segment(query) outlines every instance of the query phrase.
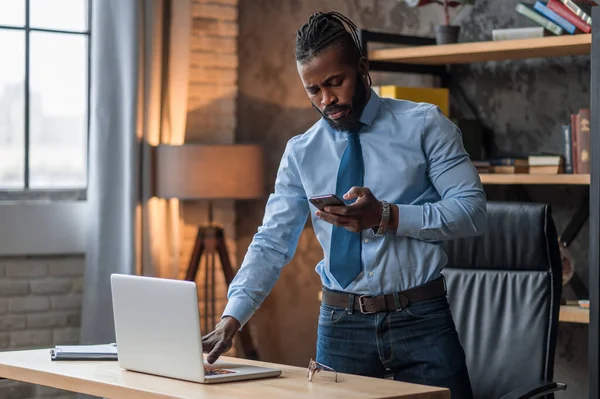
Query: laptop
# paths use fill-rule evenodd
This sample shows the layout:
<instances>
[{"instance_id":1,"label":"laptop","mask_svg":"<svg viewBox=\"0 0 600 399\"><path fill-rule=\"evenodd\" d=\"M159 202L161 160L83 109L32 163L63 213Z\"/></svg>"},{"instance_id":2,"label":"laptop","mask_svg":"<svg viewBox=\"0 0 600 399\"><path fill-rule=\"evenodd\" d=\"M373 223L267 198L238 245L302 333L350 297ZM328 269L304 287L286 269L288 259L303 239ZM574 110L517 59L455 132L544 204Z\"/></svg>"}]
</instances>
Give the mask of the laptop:
<instances>
[{"instance_id":1,"label":"laptop","mask_svg":"<svg viewBox=\"0 0 600 399\"><path fill-rule=\"evenodd\" d=\"M111 274L111 283L113 310L119 366L127 370L200 383L213 383L275 377L281 374L282 370L225 362L219 359L212 365L207 363L203 354L196 282L121 274Z\"/></svg>"}]
</instances>

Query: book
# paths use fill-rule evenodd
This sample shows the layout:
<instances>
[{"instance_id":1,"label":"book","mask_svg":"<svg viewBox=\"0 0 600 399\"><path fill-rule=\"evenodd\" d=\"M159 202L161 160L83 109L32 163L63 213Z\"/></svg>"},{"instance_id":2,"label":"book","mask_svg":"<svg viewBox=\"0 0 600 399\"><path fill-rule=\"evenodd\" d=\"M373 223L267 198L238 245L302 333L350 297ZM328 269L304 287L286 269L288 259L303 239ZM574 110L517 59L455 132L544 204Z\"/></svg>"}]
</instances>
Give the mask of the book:
<instances>
[{"instance_id":1,"label":"book","mask_svg":"<svg viewBox=\"0 0 600 399\"><path fill-rule=\"evenodd\" d=\"M547 18L561 27L567 32L571 34L574 34L576 30L576 26L562 17L552 10L548 8L546 2L541 1L537 1L534 5L534 9Z\"/></svg>"},{"instance_id":2,"label":"book","mask_svg":"<svg viewBox=\"0 0 600 399\"><path fill-rule=\"evenodd\" d=\"M529 173L529 167L527 166L491 166L490 169L491 173L504 174L518 174L525 173L523 174Z\"/></svg>"},{"instance_id":3,"label":"book","mask_svg":"<svg viewBox=\"0 0 600 399\"><path fill-rule=\"evenodd\" d=\"M584 9L581 5L572 0L560 0L570 11L578 17L582 19L583 21L591 26L592 26L592 21L591 17Z\"/></svg>"},{"instance_id":4,"label":"book","mask_svg":"<svg viewBox=\"0 0 600 399\"><path fill-rule=\"evenodd\" d=\"M581 174L590 174L590 153L589 155L590 147L590 108L583 108L579 110L577 118L577 130L576 134L577 148L577 171Z\"/></svg>"},{"instance_id":5,"label":"book","mask_svg":"<svg viewBox=\"0 0 600 399\"><path fill-rule=\"evenodd\" d=\"M528 157L529 169L529 174L555 174L564 173L564 157L560 155L547 155L544 154L540 155L531 155Z\"/></svg>"},{"instance_id":6,"label":"book","mask_svg":"<svg viewBox=\"0 0 600 399\"><path fill-rule=\"evenodd\" d=\"M56 345L51 351L51 360L118 360L118 354L117 347L115 343L110 344L90 345Z\"/></svg>"},{"instance_id":7,"label":"book","mask_svg":"<svg viewBox=\"0 0 600 399\"><path fill-rule=\"evenodd\" d=\"M571 125L566 123L565 125L561 125L561 129L563 140L564 149L565 169L565 173L572 174L573 172L573 153L572 146Z\"/></svg>"},{"instance_id":8,"label":"book","mask_svg":"<svg viewBox=\"0 0 600 399\"><path fill-rule=\"evenodd\" d=\"M571 129L572 151L572 161L573 167L572 167L574 175L579 173L577 160L578 158L578 147L577 136L578 136L577 132L579 128L578 125L578 114L571 114Z\"/></svg>"},{"instance_id":9,"label":"book","mask_svg":"<svg viewBox=\"0 0 600 399\"><path fill-rule=\"evenodd\" d=\"M589 108L580 108L578 112L570 115L570 132L572 173L577 174L589 174L591 170L590 157L590 118L591 116Z\"/></svg>"},{"instance_id":10,"label":"book","mask_svg":"<svg viewBox=\"0 0 600 399\"><path fill-rule=\"evenodd\" d=\"M531 6L527 4L520 2L515 8L518 13L528 18L556 35L560 35L564 33L564 29L539 13Z\"/></svg>"},{"instance_id":11,"label":"book","mask_svg":"<svg viewBox=\"0 0 600 399\"><path fill-rule=\"evenodd\" d=\"M524 167L528 167L528 158L514 157L500 157L498 158L493 158L489 160L491 166L507 166Z\"/></svg>"},{"instance_id":12,"label":"book","mask_svg":"<svg viewBox=\"0 0 600 399\"><path fill-rule=\"evenodd\" d=\"M564 158L559 155L529 155L528 160L529 166L558 166L564 164Z\"/></svg>"},{"instance_id":13,"label":"book","mask_svg":"<svg viewBox=\"0 0 600 399\"><path fill-rule=\"evenodd\" d=\"M530 166L529 169L529 174L563 174L564 172L564 165L549 165L547 166Z\"/></svg>"},{"instance_id":14,"label":"book","mask_svg":"<svg viewBox=\"0 0 600 399\"><path fill-rule=\"evenodd\" d=\"M505 40L513 40L535 38L539 38L544 37L549 35L547 30L540 26L538 27L507 28L503 29L492 29L492 40L496 41Z\"/></svg>"},{"instance_id":15,"label":"book","mask_svg":"<svg viewBox=\"0 0 600 399\"><path fill-rule=\"evenodd\" d=\"M592 27L574 14L559 0L548 0L547 7L577 27L581 32L586 33L590 33Z\"/></svg>"}]
</instances>

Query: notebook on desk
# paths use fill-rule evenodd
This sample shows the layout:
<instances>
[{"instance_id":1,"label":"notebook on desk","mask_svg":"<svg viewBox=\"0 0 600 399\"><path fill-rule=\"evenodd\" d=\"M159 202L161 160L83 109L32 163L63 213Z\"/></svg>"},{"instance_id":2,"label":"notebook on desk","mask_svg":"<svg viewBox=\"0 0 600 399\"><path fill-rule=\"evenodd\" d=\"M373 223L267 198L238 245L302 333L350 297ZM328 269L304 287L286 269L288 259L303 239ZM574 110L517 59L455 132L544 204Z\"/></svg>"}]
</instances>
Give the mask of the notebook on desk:
<instances>
[{"instance_id":1,"label":"notebook on desk","mask_svg":"<svg viewBox=\"0 0 600 399\"><path fill-rule=\"evenodd\" d=\"M50 350L51 360L118 360L118 354L117 347L115 343L110 344L92 345L57 345L52 349Z\"/></svg>"},{"instance_id":2,"label":"notebook on desk","mask_svg":"<svg viewBox=\"0 0 600 399\"><path fill-rule=\"evenodd\" d=\"M119 351L118 362L121 367L128 370L201 383L210 383L245 380L279 376L282 370L220 361L211 365L207 364L203 353L196 282L131 275L113 274L111 278L111 284L116 341Z\"/></svg>"}]
</instances>

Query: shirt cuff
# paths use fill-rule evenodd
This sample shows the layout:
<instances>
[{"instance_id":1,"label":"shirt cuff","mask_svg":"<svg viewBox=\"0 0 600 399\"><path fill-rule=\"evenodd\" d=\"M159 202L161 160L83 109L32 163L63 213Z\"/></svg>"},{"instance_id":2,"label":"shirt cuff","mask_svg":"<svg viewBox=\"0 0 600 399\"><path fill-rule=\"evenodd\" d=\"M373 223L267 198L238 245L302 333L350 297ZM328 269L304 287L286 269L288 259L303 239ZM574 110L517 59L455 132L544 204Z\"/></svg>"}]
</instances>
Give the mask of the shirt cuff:
<instances>
[{"instance_id":1,"label":"shirt cuff","mask_svg":"<svg viewBox=\"0 0 600 399\"><path fill-rule=\"evenodd\" d=\"M238 298L234 297L229 299L223 312L222 317L230 316L235 318L240 324L240 330L248 321L257 309L252 305L252 301L248 298Z\"/></svg>"},{"instance_id":2,"label":"shirt cuff","mask_svg":"<svg viewBox=\"0 0 600 399\"><path fill-rule=\"evenodd\" d=\"M422 228L422 206L418 205L397 205L398 209L398 224L397 228L396 235L403 235L418 236Z\"/></svg>"}]
</instances>

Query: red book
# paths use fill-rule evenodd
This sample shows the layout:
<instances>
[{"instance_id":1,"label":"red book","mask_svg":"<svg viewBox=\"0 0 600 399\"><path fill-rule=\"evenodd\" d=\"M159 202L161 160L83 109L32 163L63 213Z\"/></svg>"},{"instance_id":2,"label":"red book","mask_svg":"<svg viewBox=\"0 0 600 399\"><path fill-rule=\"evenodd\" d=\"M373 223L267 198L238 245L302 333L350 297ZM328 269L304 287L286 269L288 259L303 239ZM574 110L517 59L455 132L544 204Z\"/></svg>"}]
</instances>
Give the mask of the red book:
<instances>
[{"instance_id":1,"label":"red book","mask_svg":"<svg viewBox=\"0 0 600 399\"><path fill-rule=\"evenodd\" d=\"M585 174L590 174L590 108L584 108L579 110L577 120L578 128L576 141L577 139L578 163L577 167L578 173Z\"/></svg>"},{"instance_id":2,"label":"red book","mask_svg":"<svg viewBox=\"0 0 600 399\"><path fill-rule=\"evenodd\" d=\"M574 25L580 30L585 33L591 33L591 26L577 16L570 10L559 0L548 0L547 7Z\"/></svg>"}]
</instances>

